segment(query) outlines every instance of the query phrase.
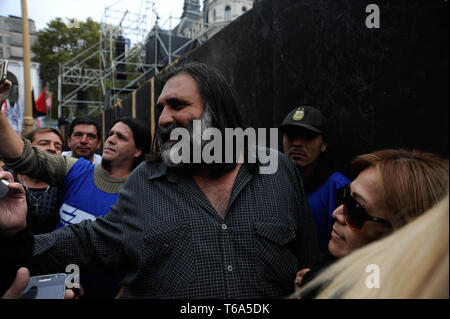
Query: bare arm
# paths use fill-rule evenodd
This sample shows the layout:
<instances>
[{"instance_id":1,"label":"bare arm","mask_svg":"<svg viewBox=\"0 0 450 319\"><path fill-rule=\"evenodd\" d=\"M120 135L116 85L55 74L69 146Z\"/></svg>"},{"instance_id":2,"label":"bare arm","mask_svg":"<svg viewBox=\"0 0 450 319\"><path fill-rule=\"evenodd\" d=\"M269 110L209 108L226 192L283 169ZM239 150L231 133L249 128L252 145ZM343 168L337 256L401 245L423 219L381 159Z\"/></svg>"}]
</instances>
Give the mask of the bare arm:
<instances>
[{"instance_id":1,"label":"bare arm","mask_svg":"<svg viewBox=\"0 0 450 319\"><path fill-rule=\"evenodd\" d=\"M0 112L0 153L1 157L8 158L15 158L19 157L22 153L24 146L22 139L15 132L12 128L7 119L5 115ZM0 86L0 106L5 101L9 93L11 86L11 82L7 80L2 84Z\"/></svg>"}]
</instances>

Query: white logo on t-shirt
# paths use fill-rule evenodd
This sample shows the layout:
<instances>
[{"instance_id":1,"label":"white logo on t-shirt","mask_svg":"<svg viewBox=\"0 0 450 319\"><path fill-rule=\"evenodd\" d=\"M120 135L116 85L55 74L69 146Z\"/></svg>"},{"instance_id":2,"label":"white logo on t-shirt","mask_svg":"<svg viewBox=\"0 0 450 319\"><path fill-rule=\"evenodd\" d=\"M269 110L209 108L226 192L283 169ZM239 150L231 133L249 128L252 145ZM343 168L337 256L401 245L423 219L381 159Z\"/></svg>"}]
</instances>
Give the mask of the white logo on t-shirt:
<instances>
[{"instance_id":1,"label":"white logo on t-shirt","mask_svg":"<svg viewBox=\"0 0 450 319\"><path fill-rule=\"evenodd\" d=\"M65 225L70 224L74 224L79 223L84 220L88 219L92 221L96 220L96 216L93 215L79 209L73 207L64 203L61 207L60 210L60 218L61 218L60 222Z\"/></svg>"}]
</instances>

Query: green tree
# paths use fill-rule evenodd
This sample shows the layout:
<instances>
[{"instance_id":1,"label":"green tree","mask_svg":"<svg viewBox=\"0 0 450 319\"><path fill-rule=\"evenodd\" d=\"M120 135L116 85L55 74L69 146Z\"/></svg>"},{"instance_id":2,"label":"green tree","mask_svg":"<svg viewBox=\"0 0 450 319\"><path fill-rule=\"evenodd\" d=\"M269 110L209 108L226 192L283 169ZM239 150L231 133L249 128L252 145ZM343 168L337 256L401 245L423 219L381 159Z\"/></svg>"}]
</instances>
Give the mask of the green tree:
<instances>
[{"instance_id":1,"label":"green tree","mask_svg":"<svg viewBox=\"0 0 450 319\"><path fill-rule=\"evenodd\" d=\"M35 55L34 61L41 63L40 76L44 83L54 95L54 99L52 111L52 117L56 116L58 103L56 98L58 90L59 63L64 64L82 52L86 49L99 42L100 38L100 24L89 18L84 22L73 19L67 19L65 23L61 18L55 18L48 23L46 28L39 32L38 37L32 48ZM90 68L99 69L99 56L94 56L86 62L85 66ZM74 90L66 86L62 91ZM89 94L97 94L94 92L89 92Z\"/></svg>"}]
</instances>

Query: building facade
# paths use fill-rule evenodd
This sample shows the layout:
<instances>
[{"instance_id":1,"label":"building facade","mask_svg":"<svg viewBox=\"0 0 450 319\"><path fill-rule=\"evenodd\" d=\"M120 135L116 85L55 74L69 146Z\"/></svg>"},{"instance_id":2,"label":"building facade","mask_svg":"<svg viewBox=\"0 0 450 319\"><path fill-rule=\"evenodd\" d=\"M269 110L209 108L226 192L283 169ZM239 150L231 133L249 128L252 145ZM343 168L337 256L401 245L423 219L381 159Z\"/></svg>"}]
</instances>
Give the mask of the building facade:
<instances>
[{"instance_id":1,"label":"building facade","mask_svg":"<svg viewBox=\"0 0 450 319\"><path fill-rule=\"evenodd\" d=\"M10 15L8 17L0 16L0 56L2 59L17 60L23 60L23 47L22 24L22 18ZM34 20L29 19L30 48L37 39L37 33ZM31 51L31 60L33 60L34 55Z\"/></svg>"},{"instance_id":2,"label":"building facade","mask_svg":"<svg viewBox=\"0 0 450 319\"><path fill-rule=\"evenodd\" d=\"M243 14L244 14L253 7L253 0L203 0L203 9L200 10L200 0L185 0L180 23L178 25L173 31L175 35L182 36L188 38L194 38L199 37L203 40L206 40L210 38L228 24Z\"/></svg>"},{"instance_id":3,"label":"building facade","mask_svg":"<svg viewBox=\"0 0 450 319\"><path fill-rule=\"evenodd\" d=\"M23 129L24 103L25 105L24 78L23 47L22 18L9 15L8 17L0 16L0 59L6 59L9 61L8 66L8 73L7 77L13 84L11 91L5 106L3 106L9 121L16 132L20 134ZM31 63L30 67L31 85L34 92L34 98L37 99L42 89L39 76L40 63L33 62L34 55L33 52L30 52ZM37 33L34 20L29 19L30 48L37 39Z\"/></svg>"}]
</instances>

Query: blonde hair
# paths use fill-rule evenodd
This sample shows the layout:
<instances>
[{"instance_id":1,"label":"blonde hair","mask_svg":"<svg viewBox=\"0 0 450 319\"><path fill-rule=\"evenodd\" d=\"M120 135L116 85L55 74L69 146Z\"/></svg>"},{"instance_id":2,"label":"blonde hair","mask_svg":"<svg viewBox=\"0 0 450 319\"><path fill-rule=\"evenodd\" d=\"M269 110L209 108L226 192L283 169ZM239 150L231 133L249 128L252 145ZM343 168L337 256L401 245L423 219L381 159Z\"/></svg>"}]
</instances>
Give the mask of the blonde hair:
<instances>
[{"instance_id":1,"label":"blonde hair","mask_svg":"<svg viewBox=\"0 0 450 319\"><path fill-rule=\"evenodd\" d=\"M449 198L447 189L446 197L435 206L416 219L385 238L367 245L335 263L326 269L297 293L303 296L319 288L320 292L316 298L332 298L367 299L375 298L390 299L405 298L409 299L422 298L449 298ZM379 288L369 288L367 284L368 279L372 274L366 270L368 265L376 265L379 271Z\"/></svg>"},{"instance_id":2,"label":"blonde hair","mask_svg":"<svg viewBox=\"0 0 450 319\"><path fill-rule=\"evenodd\" d=\"M388 149L358 156L353 160L351 165L352 175L355 177L364 170L371 167L375 168L380 176L381 194L381 201L380 206L384 206L394 230L399 228L435 205L445 194L448 188L449 180L449 175L448 162L438 155L418 150L392 149Z\"/></svg>"}]
</instances>

